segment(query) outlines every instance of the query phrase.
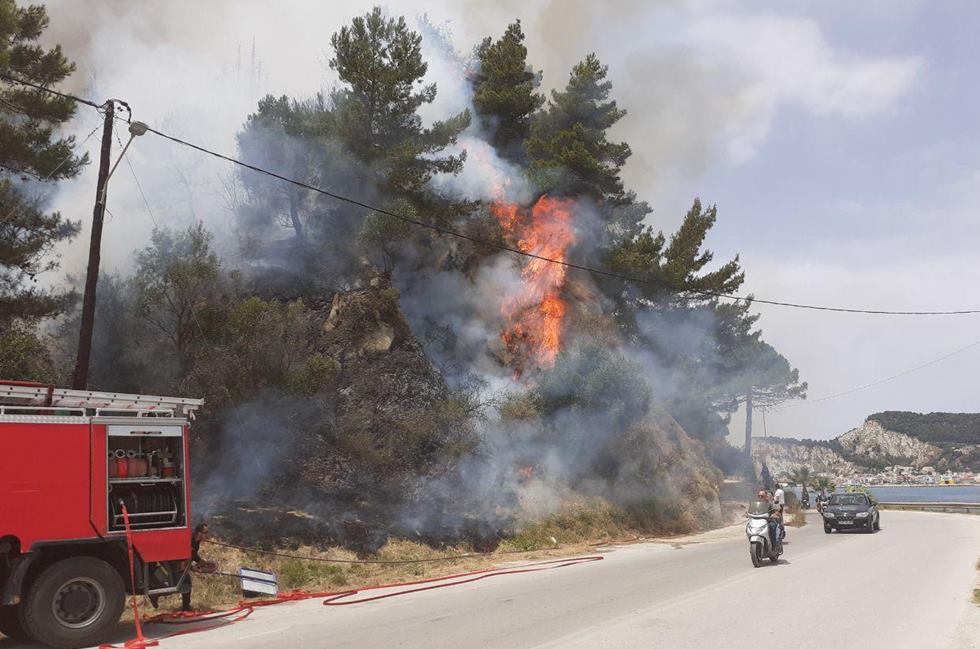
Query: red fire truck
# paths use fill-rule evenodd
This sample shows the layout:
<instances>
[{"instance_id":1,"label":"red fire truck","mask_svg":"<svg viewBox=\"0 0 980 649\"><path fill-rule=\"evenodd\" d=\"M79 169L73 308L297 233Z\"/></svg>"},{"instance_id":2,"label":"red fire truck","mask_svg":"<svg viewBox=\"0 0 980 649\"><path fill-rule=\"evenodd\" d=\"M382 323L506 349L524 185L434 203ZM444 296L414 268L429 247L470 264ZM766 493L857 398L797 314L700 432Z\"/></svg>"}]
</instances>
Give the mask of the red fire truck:
<instances>
[{"instance_id":1,"label":"red fire truck","mask_svg":"<svg viewBox=\"0 0 980 649\"><path fill-rule=\"evenodd\" d=\"M0 381L0 633L63 648L81 647L97 643L118 623L127 593L133 591L123 509L130 515L136 593L156 596L189 592L191 547L188 441L188 424L203 400L62 389L35 383Z\"/></svg>"}]
</instances>

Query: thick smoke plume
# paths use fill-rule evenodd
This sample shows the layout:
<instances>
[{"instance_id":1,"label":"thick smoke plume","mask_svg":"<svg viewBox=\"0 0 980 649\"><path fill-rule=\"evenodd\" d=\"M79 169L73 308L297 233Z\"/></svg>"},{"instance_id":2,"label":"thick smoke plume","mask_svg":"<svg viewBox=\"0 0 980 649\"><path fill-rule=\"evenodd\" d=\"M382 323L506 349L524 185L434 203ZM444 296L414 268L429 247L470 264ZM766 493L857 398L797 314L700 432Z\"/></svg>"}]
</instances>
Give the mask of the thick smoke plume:
<instances>
[{"instance_id":1,"label":"thick smoke plume","mask_svg":"<svg viewBox=\"0 0 980 649\"><path fill-rule=\"evenodd\" d=\"M590 337L569 331L554 374L515 376L501 334L507 326L502 300L521 291L523 265L509 253L491 254L474 269L418 263L430 250L412 247L400 252L392 272L402 312L450 390L466 391L484 407L485 416L473 425L479 452L412 485L413 503L398 509L394 531L444 539L470 524L500 530L526 505L539 515L556 511L565 486L628 503L683 498L693 469L683 461L699 451L655 404L657 400L685 396L667 366L609 334L598 348ZM718 35L740 27L740 19L710 22L699 10L664 2L611 12L599 22L593 3L544 2L533 5L470 3L429 11L461 18L449 27L420 18L430 79L440 87L436 102L423 108L427 122L473 107L467 77L474 63L453 43L473 44L523 13L531 61L545 69L544 90L564 85L566 69L584 56L583 42L595 48L609 68L619 103L633 111L612 136L633 142L636 154L626 182L654 200L664 214L677 214L689 198L690 181L703 173L710 161L747 159L764 136L777 104L809 99L800 89L780 87L765 96L764 111L716 109L759 96L760 81L751 69L730 75L719 71L716 48L698 55L708 39L735 46ZM74 2L51 2L52 38L81 64L74 89L94 97L118 96L132 103L135 117L220 151L235 152L235 135L265 93L312 99L317 89L328 93L335 80L325 63L327 36L369 6L319 7L254 2L172 3L148 12L108 1L83 9ZM228 268L283 271L283 285L302 281L304 268L288 249L289 224L251 223L241 217L250 190L241 175L219 162L146 135L135 144L111 187L106 247L109 269L123 269L154 221L176 229L200 220L217 235L216 244ZM222 420L223 442L205 487L204 512L219 512L221 502L260 496L242 488L241 474L284 495L339 539L360 530L356 503L325 500L313 489L290 490L280 479L283 465L304 442L307 407L274 394L231 409ZM538 193L514 165L498 156L475 121L455 145L468 156L461 174L435 177L432 188L452 198L530 206ZM368 174L336 146L327 157L331 166L320 178L344 193L371 202ZM685 321L639 323L663 344L677 350L696 347L713 325L697 314ZM561 279L571 319L608 311L592 279L577 272ZM598 223L594 206L579 198L572 210L575 242L568 254L591 260ZM534 391L546 426L500 416L493 407ZM586 406L575 405L579 380L597 375L628 392ZM90 199L91 170L58 197L69 216ZM267 150L252 151L254 161L282 170L284 137L273 137ZM321 255L327 264L357 265L359 254L353 246ZM303 196L319 223L338 216L329 201ZM352 244L357 221L335 224L340 245ZM612 35L640 24L656 24L638 39ZM261 254L243 255L242 241L266 242ZM628 370L637 372L643 382L624 386L615 379ZM674 449L673 462L643 454L653 448ZM842 88L860 96L845 74L826 94ZM820 110L846 112L843 103L824 102ZM419 15L422 6L407 5L391 11ZM645 83L653 69L664 85ZM93 124L81 119L78 129L86 134ZM142 187L127 175L130 161ZM679 23L678 37L665 37ZM638 21L633 14L663 20ZM316 287L324 292L345 287Z\"/></svg>"}]
</instances>

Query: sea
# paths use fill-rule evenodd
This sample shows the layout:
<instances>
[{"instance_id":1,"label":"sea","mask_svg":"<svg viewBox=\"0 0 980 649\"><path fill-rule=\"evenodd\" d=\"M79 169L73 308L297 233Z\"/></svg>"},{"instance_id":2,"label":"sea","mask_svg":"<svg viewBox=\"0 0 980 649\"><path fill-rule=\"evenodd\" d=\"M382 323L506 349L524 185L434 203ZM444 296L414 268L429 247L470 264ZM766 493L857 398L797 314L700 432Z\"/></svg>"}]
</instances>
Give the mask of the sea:
<instances>
[{"instance_id":1,"label":"sea","mask_svg":"<svg viewBox=\"0 0 980 649\"><path fill-rule=\"evenodd\" d=\"M869 489L881 503L980 503L980 485L939 485L933 486L915 485L913 486L873 486ZM815 498L816 492L810 491L811 505ZM799 495L800 490L796 487L795 492Z\"/></svg>"}]
</instances>

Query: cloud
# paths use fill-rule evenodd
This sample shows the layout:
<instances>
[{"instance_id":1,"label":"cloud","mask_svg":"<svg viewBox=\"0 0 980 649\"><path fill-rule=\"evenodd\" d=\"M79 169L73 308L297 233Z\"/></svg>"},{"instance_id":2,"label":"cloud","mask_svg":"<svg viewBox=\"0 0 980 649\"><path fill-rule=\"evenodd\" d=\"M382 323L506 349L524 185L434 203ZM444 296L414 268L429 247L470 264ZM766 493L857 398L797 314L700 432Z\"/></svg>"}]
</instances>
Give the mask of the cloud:
<instances>
[{"instance_id":1,"label":"cloud","mask_svg":"<svg viewBox=\"0 0 980 649\"><path fill-rule=\"evenodd\" d=\"M694 20L690 32L693 47L702 52L702 61L719 73L741 78L741 83L728 108L731 120L726 129L729 152L736 161L748 159L755 155L759 145L769 132L777 111L784 106L793 106L820 116L852 118L864 118L887 110L910 91L924 64L920 57L888 57L865 55L831 46L814 20L772 16L709 16Z\"/></svg>"}]
</instances>

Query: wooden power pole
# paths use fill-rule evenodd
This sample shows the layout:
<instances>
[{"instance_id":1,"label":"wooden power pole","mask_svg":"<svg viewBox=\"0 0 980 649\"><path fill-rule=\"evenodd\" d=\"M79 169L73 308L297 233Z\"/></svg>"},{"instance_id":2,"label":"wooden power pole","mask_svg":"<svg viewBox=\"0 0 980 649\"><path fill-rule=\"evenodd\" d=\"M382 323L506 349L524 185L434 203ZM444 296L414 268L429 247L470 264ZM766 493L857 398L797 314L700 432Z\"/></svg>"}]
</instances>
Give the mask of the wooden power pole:
<instances>
[{"instance_id":1,"label":"wooden power pole","mask_svg":"<svg viewBox=\"0 0 980 649\"><path fill-rule=\"evenodd\" d=\"M752 422L753 412L752 389L750 388L747 393L746 398L746 411L745 434L745 451L747 459L751 462L752 458Z\"/></svg>"},{"instance_id":2,"label":"wooden power pole","mask_svg":"<svg viewBox=\"0 0 980 649\"><path fill-rule=\"evenodd\" d=\"M102 234L106 201L106 190L110 169L113 121L114 117L114 100L109 100L106 104L101 146L100 163L97 182L96 199L93 214L88 262L83 300L80 333L75 367L72 382L72 388L82 390L87 388L96 303L96 292L100 263Z\"/></svg>"}]
</instances>

